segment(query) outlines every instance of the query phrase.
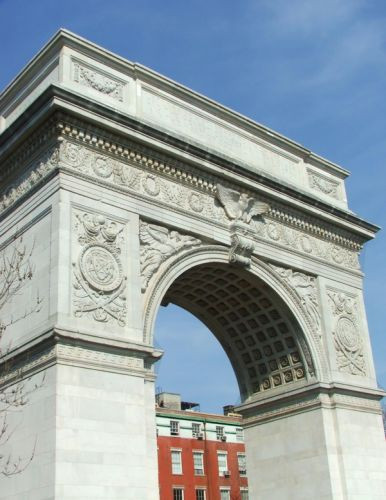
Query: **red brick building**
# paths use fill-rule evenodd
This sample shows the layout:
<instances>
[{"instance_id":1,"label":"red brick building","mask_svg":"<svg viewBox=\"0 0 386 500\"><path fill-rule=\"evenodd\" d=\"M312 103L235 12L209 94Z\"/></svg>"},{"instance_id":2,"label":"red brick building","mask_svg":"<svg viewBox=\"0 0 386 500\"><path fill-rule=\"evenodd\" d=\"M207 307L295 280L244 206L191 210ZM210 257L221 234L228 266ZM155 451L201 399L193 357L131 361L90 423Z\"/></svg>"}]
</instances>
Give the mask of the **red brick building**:
<instances>
[{"instance_id":1,"label":"red brick building","mask_svg":"<svg viewBox=\"0 0 386 500\"><path fill-rule=\"evenodd\" d=\"M245 459L245 450L243 432L241 425L241 416L234 414L223 415L200 413L191 409L196 405L181 402L179 395L163 393L158 396L158 403L156 413L157 423L160 500L248 500L248 486Z\"/></svg>"}]
</instances>

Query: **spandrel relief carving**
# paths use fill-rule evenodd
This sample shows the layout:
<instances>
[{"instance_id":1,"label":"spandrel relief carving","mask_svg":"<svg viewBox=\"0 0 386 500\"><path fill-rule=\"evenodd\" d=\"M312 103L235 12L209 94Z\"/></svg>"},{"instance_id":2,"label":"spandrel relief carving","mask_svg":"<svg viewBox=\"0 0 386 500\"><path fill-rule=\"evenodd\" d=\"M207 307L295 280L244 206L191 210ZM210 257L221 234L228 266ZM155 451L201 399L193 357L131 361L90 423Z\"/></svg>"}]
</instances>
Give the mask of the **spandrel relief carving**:
<instances>
[{"instance_id":1,"label":"spandrel relief carving","mask_svg":"<svg viewBox=\"0 0 386 500\"><path fill-rule=\"evenodd\" d=\"M158 225L148 223L140 221L140 241L141 245L140 254L140 260L142 283L142 292L146 291L149 282L151 278L157 271L162 264L173 255L201 244L202 241L189 235L183 235L180 233Z\"/></svg>"},{"instance_id":2,"label":"spandrel relief carving","mask_svg":"<svg viewBox=\"0 0 386 500\"><path fill-rule=\"evenodd\" d=\"M328 290L327 292L333 316L334 326L333 333L337 364L339 371L356 375L366 375L366 366L362 340L359 325L359 313L357 299L343 292L334 290Z\"/></svg>"},{"instance_id":3,"label":"spandrel relief carving","mask_svg":"<svg viewBox=\"0 0 386 500\"><path fill-rule=\"evenodd\" d=\"M124 246L123 225L100 215L76 211L74 215L74 227L78 245L77 259L73 264L73 312L76 317L86 317L102 323L110 323L123 327L126 323L126 276L123 269L121 257L122 246Z\"/></svg>"},{"instance_id":4,"label":"spandrel relief carving","mask_svg":"<svg viewBox=\"0 0 386 500\"><path fill-rule=\"evenodd\" d=\"M271 265L272 269L277 273L284 282L294 290L299 300L301 305L307 314L313 329L320 334L321 324L321 315L320 308L317 296L317 291L316 278L307 274L287 268Z\"/></svg>"}]
</instances>

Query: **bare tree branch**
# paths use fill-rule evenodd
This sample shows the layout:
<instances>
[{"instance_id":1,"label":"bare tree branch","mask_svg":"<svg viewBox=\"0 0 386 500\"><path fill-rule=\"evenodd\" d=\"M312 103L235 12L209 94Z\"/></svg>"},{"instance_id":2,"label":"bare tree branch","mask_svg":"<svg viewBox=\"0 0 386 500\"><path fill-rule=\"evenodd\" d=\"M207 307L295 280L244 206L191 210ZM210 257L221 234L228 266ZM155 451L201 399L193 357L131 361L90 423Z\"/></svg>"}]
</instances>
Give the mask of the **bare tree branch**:
<instances>
[{"instance_id":1,"label":"bare tree branch","mask_svg":"<svg viewBox=\"0 0 386 500\"><path fill-rule=\"evenodd\" d=\"M34 248L34 244L28 249L24 243L22 237L17 237L7 248L0 251L0 381L2 385L0 385L0 475L9 476L20 473L29 465L35 455L36 441L31 452L28 457L16 456L2 451L17 429L15 425L11 428L9 424L9 417L12 413L21 411L29 402L31 394L41 387L44 381L44 375L41 382L33 385L30 378L24 379L22 370L15 367L11 362L7 361L7 356L10 352L12 345L4 346L4 333L8 327L20 319L40 310L41 300L38 293L36 303L16 319L12 317L4 319L4 310L6 305L10 304L14 297L19 294L26 285L33 277L34 269L31 259ZM5 381L11 379L9 386Z\"/></svg>"}]
</instances>

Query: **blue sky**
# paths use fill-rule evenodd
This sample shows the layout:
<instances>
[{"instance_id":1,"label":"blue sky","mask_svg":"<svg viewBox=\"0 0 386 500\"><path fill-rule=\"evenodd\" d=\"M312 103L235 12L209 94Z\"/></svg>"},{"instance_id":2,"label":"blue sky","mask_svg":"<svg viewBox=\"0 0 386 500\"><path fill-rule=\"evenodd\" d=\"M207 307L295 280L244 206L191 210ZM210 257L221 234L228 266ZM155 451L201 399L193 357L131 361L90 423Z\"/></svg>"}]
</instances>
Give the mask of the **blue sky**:
<instances>
[{"instance_id":1,"label":"blue sky","mask_svg":"<svg viewBox=\"0 0 386 500\"><path fill-rule=\"evenodd\" d=\"M107 1L0 0L0 88L4 87L60 27L64 27L130 60L139 62L220 102L291 138L351 171L347 186L350 208L361 216L381 226L386 227L386 98L386 3L382 0L242 0L190 0L115 0ZM174 308L168 308L159 315L157 343L167 350L159 368L159 386L166 390L183 392L184 399L201 401L203 408L214 410L224 404L237 402L238 394L231 368L213 337L193 319ZM382 232L366 248L362 256L368 317L379 383L386 388L386 232Z\"/></svg>"}]
</instances>

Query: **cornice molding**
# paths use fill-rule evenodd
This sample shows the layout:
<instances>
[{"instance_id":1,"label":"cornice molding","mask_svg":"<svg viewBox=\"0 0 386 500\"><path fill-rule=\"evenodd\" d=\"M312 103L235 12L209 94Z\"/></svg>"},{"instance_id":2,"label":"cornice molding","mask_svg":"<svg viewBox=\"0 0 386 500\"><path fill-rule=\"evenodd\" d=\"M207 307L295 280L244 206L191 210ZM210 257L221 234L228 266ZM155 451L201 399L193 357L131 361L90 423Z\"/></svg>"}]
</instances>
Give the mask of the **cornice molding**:
<instances>
[{"instance_id":1,"label":"cornice molding","mask_svg":"<svg viewBox=\"0 0 386 500\"><path fill-rule=\"evenodd\" d=\"M382 410L379 401L385 395L383 391L350 387L349 386L341 387L337 385L313 384L298 390L276 397L271 398L264 401L252 400L245 403L237 407L235 410L243 415L243 423L245 427L250 427L293 415L319 409L334 409L339 408L354 411L362 411L368 413L381 414Z\"/></svg>"},{"instance_id":2,"label":"cornice molding","mask_svg":"<svg viewBox=\"0 0 386 500\"><path fill-rule=\"evenodd\" d=\"M41 109L45 108L44 113L48 116L57 111L69 109L71 114L75 113L78 117L69 119L72 127L79 128L91 126L84 123L84 118L80 112L81 108L85 110L91 115L87 119L95 122L92 126L101 137L122 141L121 135L116 136L116 127L128 132L132 131L136 141L144 142L150 141L157 145L153 150L166 146L173 151L172 156L184 155L184 164L200 166L200 161L205 164L205 169L212 170L217 178L220 168L221 176L228 177L233 182L239 182L245 192L252 182L257 189L270 192L273 197L277 194L292 206L299 205L301 211L309 212L310 216L319 218L324 219L328 224L332 223L348 230L351 234L356 233L361 240L366 241L372 238L380 228L357 217L351 212L331 205L299 189L277 180L265 173L252 172L224 157L194 145L191 141L187 143L183 138L178 139L166 131L156 129L148 124L111 110L95 102L91 102L79 95L74 94L56 85L51 85L28 109L15 123L0 136L0 147L7 137L12 138L17 135L18 127L23 126L29 127L33 113L39 113L39 121L43 121ZM97 127L102 116L107 119L104 130ZM26 122L24 117L27 113L30 119ZM173 161L170 154L167 161ZM135 148L141 147L138 142ZM108 131L107 127L114 131Z\"/></svg>"},{"instance_id":3,"label":"cornice molding","mask_svg":"<svg viewBox=\"0 0 386 500\"><path fill-rule=\"evenodd\" d=\"M59 335L54 331L32 347L14 354L10 354L3 359L7 367L0 378L0 386L6 386L27 378L54 365L68 365L101 371L106 371L137 376L154 381L156 377L152 369L152 364L162 355L157 351L141 350L140 346L133 348L116 347L102 343L90 342L68 335L63 332Z\"/></svg>"},{"instance_id":4,"label":"cornice molding","mask_svg":"<svg viewBox=\"0 0 386 500\"><path fill-rule=\"evenodd\" d=\"M217 102L138 63L132 62L65 29L60 29L2 92L0 96L0 108L6 106L20 91L25 85L30 83L33 77L39 76L53 61L57 59L63 48L70 48L79 53L86 55L95 61L104 64L108 67L115 69L132 78L151 85L155 89L161 89L171 96L176 96L184 102L204 110L212 116L217 117L238 128L241 132L246 131L256 137L277 145L286 152L293 153L323 168L334 172L341 178L347 177L348 171L314 153L300 144L265 126Z\"/></svg>"},{"instance_id":5,"label":"cornice molding","mask_svg":"<svg viewBox=\"0 0 386 500\"><path fill-rule=\"evenodd\" d=\"M6 209L14 203L39 181L34 173L37 164L41 164L42 160L38 159L27 163L27 159L36 158L44 143L55 144L55 137L61 151L68 140L79 148L84 148L85 153L99 152L119 164L131 166L142 173L146 172L171 180L175 183L205 194L214 200L218 182L243 192L250 196L256 196L256 190L246 190L235 182L227 181L222 177L207 173L185 162L179 161L154 150L128 140L124 140L99 128L85 124L81 127L79 122L58 115L56 119L52 118L41 132L37 131L20 151L2 166L3 182L6 175L11 175L9 182L17 176L17 166L20 173L23 164L25 170L30 173L30 177L24 175L19 185L8 186L3 194L2 209ZM258 194L259 198L270 203L270 210L266 217L267 221L278 222L297 231L301 231L321 240L327 241L353 252L359 252L366 239L341 228L334 226L286 205L270 196ZM59 159L57 165L51 164L45 173L56 168L67 169L92 181L108 185L114 184L121 189L131 190L129 186L112 182L108 177L89 175L84 170L75 168ZM227 217L219 220L211 215L210 219L216 223L225 224ZM201 217L200 208L196 203L197 210L193 210L195 216ZM219 208L214 205L213 211L220 213ZM348 263L345 258L336 264ZM259 233L258 227L253 233ZM305 253L310 253L306 248ZM276 241L274 236L271 240Z\"/></svg>"}]
</instances>

